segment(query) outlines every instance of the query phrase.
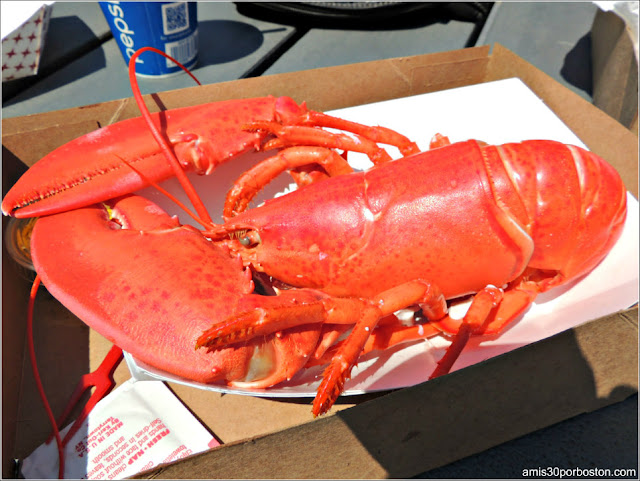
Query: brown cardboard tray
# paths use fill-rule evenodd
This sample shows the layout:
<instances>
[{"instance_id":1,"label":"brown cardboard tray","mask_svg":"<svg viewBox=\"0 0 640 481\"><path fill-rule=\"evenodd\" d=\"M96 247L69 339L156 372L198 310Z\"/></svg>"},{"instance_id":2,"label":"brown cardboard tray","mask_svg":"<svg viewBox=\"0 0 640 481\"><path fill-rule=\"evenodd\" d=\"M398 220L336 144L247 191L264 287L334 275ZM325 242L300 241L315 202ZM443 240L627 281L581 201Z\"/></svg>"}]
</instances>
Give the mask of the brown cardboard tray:
<instances>
[{"instance_id":1,"label":"brown cardboard tray","mask_svg":"<svg viewBox=\"0 0 640 481\"><path fill-rule=\"evenodd\" d=\"M636 307L580 325L557 335L424 384L392 392L340 399L332 414L312 421L308 401L286 401L215 393L169 384L183 402L225 445L145 473L139 477L184 478L362 478L409 477L446 464L574 416L624 399L638 390L638 312ZM155 94L150 97L157 110L218 100L269 95L288 95L322 111L514 77L520 78L596 153L609 161L620 173L629 191L638 196L638 139L629 130L510 51L497 45L484 47L253 78ZM30 286L28 275L3 252L3 476L12 476L12 459L25 457L48 437L50 428L36 392L25 348L26 301ZM111 344L89 329L44 291L37 296L34 330L38 362L54 414L61 412L80 375L97 368ZM53 148L98 127L139 114L131 98L78 108L3 120L3 195L25 169ZM119 383L130 376L123 363L115 374Z\"/></svg>"}]
</instances>

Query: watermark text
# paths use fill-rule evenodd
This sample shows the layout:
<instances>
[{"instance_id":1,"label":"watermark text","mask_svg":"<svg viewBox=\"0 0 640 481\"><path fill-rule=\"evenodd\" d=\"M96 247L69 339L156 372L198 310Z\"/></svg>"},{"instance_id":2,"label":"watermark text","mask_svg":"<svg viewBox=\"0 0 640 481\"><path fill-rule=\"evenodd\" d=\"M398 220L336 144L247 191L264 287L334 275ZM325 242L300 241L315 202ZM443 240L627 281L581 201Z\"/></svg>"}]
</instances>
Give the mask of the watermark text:
<instances>
[{"instance_id":1,"label":"watermark text","mask_svg":"<svg viewBox=\"0 0 640 481\"><path fill-rule=\"evenodd\" d=\"M548 467L525 468L522 472L522 477L530 477L541 478L548 477L557 479L582 477L589 478L637 478L637 470L633 468L618 468L614 469L606 468L582 468L578 467L568 468L562 468L554 466L546 466Z\"/></svg>"}]
</instances>

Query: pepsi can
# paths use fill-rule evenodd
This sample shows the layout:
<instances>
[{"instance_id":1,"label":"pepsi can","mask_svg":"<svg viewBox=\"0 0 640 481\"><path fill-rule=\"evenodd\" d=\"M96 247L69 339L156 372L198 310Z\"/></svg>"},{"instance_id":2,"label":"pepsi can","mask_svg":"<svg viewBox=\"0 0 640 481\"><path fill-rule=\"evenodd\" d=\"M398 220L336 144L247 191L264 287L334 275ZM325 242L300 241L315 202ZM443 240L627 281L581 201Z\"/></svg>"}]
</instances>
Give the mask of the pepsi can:
<instances>
[{"instance_id":1,"label":"pepsi can","mask_svg":"<svg viewBox=\"0 0 640 481\"><path fill-rule=\"evenodd\" d=\"M166 53L189 69L196 64L198 55L197 6L196 2L154 2L104 1L99 4L127 64L134 53L139 49L146 46L154 47ZM143 77L163 77L182 72L182 69L170 60L154 52L143 52L136 60L136 74Z\"/></svg>"}]
</instances>

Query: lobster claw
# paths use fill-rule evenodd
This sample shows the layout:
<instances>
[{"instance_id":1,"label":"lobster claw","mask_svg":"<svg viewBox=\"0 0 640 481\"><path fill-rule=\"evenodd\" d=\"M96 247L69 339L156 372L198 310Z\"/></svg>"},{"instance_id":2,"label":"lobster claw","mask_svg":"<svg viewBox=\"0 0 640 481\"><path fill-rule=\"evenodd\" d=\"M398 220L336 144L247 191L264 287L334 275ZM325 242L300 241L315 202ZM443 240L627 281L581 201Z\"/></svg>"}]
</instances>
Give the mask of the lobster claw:
<instances>
[{"instance_id":1,"label":"lobster claw","mask_svg":"<svg viewBox=\"0 0 640 481\"><path fill-rule=\"evenodd\" d=\"M31 247L34 264L48 290L72 312L110 341L144 362L184 376L200 373L197 377L203 382L203 369L211 370L211 361L193 350L193 343L187 341L179 342L181 337L197 337L201 330L198 324L208 317L202 302L187 305L179 300L192 296L198 282L187 281L182 277L195 276L184 257L206 254L209 261L204 269L214 272L227 268L228 256L219 248L210 248L197 232L182 227L173 219L142 197L130 196L112 202L110 206L96 205L38 219L31 238ZM246 290L248 282L240 269L228 269L224 276L235 274L235 282ZM176 362L178 352L183 358L181 365ZM122 269L123 265L133 267L133 271ZM167 255L158 256L159 250Z\"/></svg>"},{"instance_id":2,"label":"lobster claw","mask_svg":"<svg viewBox=\"0 0 640 481\"><path fill-rule=\"evenodd\" d=\"M3 199L2 210L4 214L19 217L43 216L89 205L132 192L148 186L148 181L159 182L171 177L173 172L143 118L139 117L115 123L80 137L56 149L44 157L23 175ZM154 124L160 127L184 169L207 175L221 162L254 148L265 134L242 131L242 126L257 119L269 120L273 118L274 98L267 97L213 103L175 109L152 114Z\"/></svg>"},{"instance_id":3,"label":"lobster claw","mask_svg":"<svg viewBox=\"0 0 640 481\"><path fill-rule=\"evenodd\" d=\"M369 127L308 110L303 102L300 106L288 97L265 97L217 102L169 110L150 115L149 122L143 117L125 120L89 133L58 148L36 163L14 186L5 197L2 204L3 213L20 217L40 216L63 212L127 194L182 173L177 172L160 145L164 139L184 170L208 175L220 164L245 152L303 145L319 146L323 152L328 148L337 148L365 153L375 162L390 160L388 154L378 146L378 142L397 146L405 154L417 152L417 146L404 136L383 127ZM357 137L326 132L323 127L349 131ZM307 155L304 164L316 162L315 154ZM142 97L135 97L145 112ZM159 130L158 139L149 129ZM202 218L208 217L196 207ZM277 137L265 142L270 135Z\"/></svg>"},{"instance_id":4,"label":"lobster claw","mask_svg":"<svg viewBox=\"0 0 640 481\"><path fill-rule=\"evenodd\" d=\"M239 258L231 255L228 249L211 242L190 226L183 226L150 201L142 197L130 195L102 204L39 218L32 233L31 246L34 265L50 293L87 324L113 343L148 365L183 378L204 383L238 381L252 387L265 387L289 378L307 362L307 358L296 353L314 351L320 332L317 328L301 328L280 336L263 337L213 351L195 350L196 341L204 330L232 315L238 305L252 306L263 297L254 294L250 271L244 269Z\"/></svg>"}]
</instances>

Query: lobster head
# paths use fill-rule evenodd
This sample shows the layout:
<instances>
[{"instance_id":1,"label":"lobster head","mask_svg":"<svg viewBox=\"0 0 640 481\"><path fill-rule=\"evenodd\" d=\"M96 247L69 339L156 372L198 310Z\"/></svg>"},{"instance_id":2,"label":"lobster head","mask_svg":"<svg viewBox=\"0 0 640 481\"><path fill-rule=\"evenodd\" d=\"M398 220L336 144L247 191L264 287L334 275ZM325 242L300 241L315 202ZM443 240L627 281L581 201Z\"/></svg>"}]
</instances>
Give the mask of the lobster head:
<instances>
[{"instance_id":1,"label":"lobster head","mask_svg":"<svg viewBox=\"0 0 640 481\"><path fill-rule=\"evenodd\" d=\"M368 209L363 195L344 196L344 192L361 192L362 176L356 174L336 178L300 189L267 201L261 206L244 212L233 218L232 225L243 226L236 230L228 244L232 251L237 252L246 264L251 264L256 271L268 273L271 277L292 286L322 289L334 295L341 295L347 293L335 288L333 280L338 273L344 260L362 248L362 240L366 233L367 227L363 221L362 212Z\"/></svg>"}]
</instances>

